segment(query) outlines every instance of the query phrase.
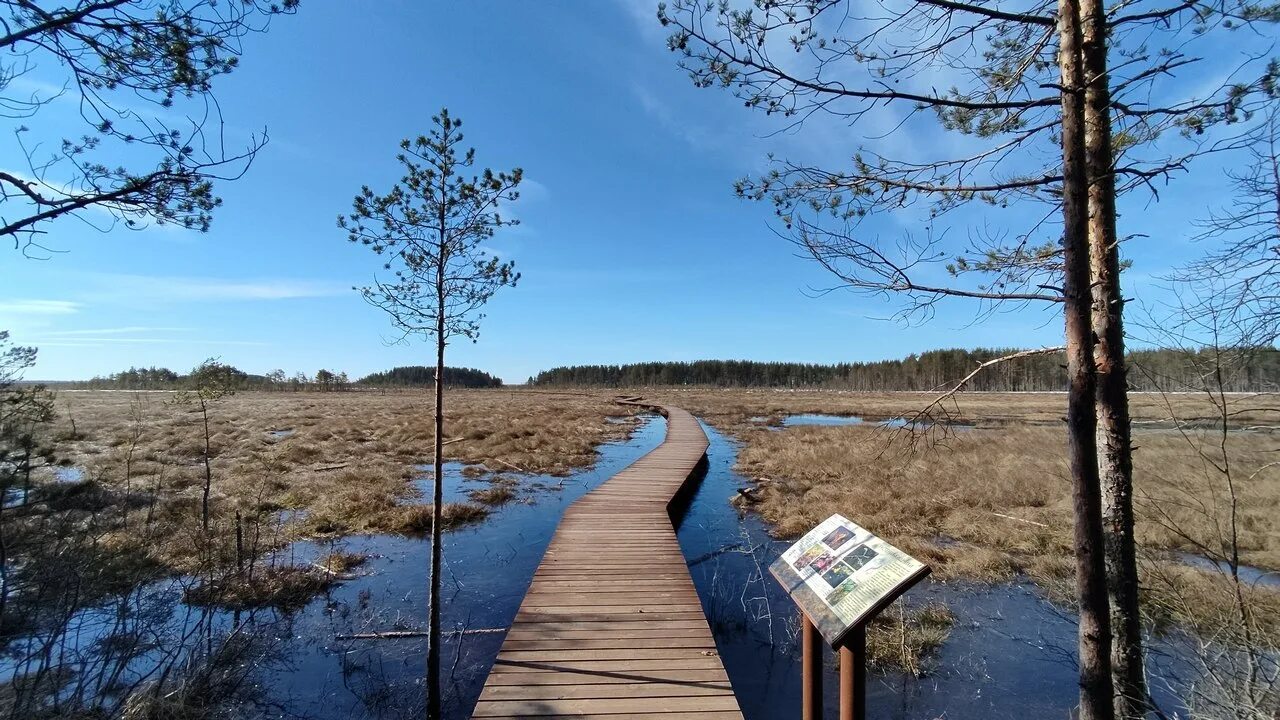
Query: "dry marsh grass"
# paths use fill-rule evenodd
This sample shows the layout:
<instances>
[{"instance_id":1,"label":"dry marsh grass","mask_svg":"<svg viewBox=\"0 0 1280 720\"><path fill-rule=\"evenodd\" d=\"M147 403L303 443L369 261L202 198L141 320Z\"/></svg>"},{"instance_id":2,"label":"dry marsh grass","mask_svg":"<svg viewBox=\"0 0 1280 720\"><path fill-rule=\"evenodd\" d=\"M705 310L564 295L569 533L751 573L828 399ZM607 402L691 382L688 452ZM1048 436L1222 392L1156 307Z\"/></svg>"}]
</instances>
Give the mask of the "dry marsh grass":
<instances>
[{"instance_id":1,"label":"dry marsh grass","mask_svg":"<svg viewBox=\"0 0 1280 720\"><path fill-rule=\"evenodd\" d=\"M55 431L64 461L82 468L87 481L60 489L60 502L108 504L137 494L139 502L119 510L127 515L118 543L128 544L127 528L145 522L155 530L146 550L172 569L187 571L216 558L234 557L232 518L236 512L255 522L256 541L270 547L302 536L329 536L361 532L421 533L430 529L430 505L422 505L412 482L418 465L430 459L434 440L432 398L426 391L301 393L244 392L209 404L213 533L199 533L200 499L204 481L204 435L199 409L174 404L171 392L62 392L58 396L59 419ZM613 404L610 394L538 393L456 390L446 395L445 458L482 467L468 468L470 476L493 474L489 468L562 476L595 462L597 444L627 435L632 425L606 422L606 417L632 414L632 410ZM445 505L446 528L484 519L490 506L513 499L515 487L499 481L472 502Z\"/></svg>"},{"instance_id":2,"label":"dry marsh grass","mask_svg":"<svg viewBox=\"0 0 1280 720\"><path fill-rule=\"evenodd\" d=\"M447 503L442 506L441 515L442 528L447 531L472 523L483 521L490 513L489 508L475 503ZM398 523L382 529L405 534L425 534L430 532L433 520L434 505L413 505L404 507Z\"/></svg>"},{"instance_id":3,"label":"dry marsh grass","mask_svg":"<svg viewBox=\"0 0 1280 720\"><path fill-rule=\"evenodd\" d=\"M857 416L870 420L880 420L911 415L938 395L930 392L863 392L832 390L660 388L634 392L673 403L718 426L731 427L743 425L751 416L779 420L786 415L812 413ZM962 393L946 406L954 422L987 427L1034 424L1058 426L1065 413L1065 393L1029 392L1025 393ZM1169 395L1153 393L1133 393L1130 397L1132 416L1136 426L1169 424L1175 417L1184 422L1203 420L1214 416L1213 408L1203 395L1190 393ZM1235 422L1241 425L1280 424L1280 397L1241 395L1229 396Z\"/></svg>"},{"instance_id":4,"label":"dry marsh grass","mask_svg":"<svg viewBox=\"0 0 1280 720\"><path fill-rule=\"evenodd\" d=\"M757 509L779 537L797 537L834 512L840 512L931 564L939 578L961 576L985 580L1007 579L1026 566L1030 557L1070 553L1070 507L1064 463L1050 452L1030 454L1026 451L1052 439L1049 429L1009 430L993 438L978 430L954 441L948 449L925 453L885 450L886 432L877 428L857 427L797 427L781 431L757 430L741 433L745 444L738 458L738 469L759 481Z\"/></svg>"},{"instance_id":5,"label":"dry marsh grass","mask_svg":"<svg viewBox=\"0 0 1280 720\"><path fill-rule=\"evenodd\" d=\"M742 441L737 469L758 483L751 508L759 512L779 537L795 538L834 512L841 512L931 565L937 577L999 582L1025 573L1059 600L1071 597L1073 558L1070 486L1065 459L1065 433L1059 420L1061 394L977 394L960 396L957 416L977 428L949 435L941 446L913 449L903 434L872 424L834 427L806 426L772 429L749 419L803 413L858 415L871 419L903 416L919 406L929 396L911 393L879 394L692 390L663 393L664 399L680 403ZM1238 542L1241 564L1280 570L1280 467L1271 466L1280 450L1280 433L1230 431L1223 446L1221 434L1205 429L1141 429L1167 427L1171 418L1211 419L1213 407L1198 396L1135 395L1135 501L1143 580L1152 622L1207 628L1229 615L1236 600L1226 573L1186 567L1174 553L1222 553L1231 533L1224 523L1231 510L1225 479L1214 467L1214 458L1229 456L1238 503ZM1245 590L1264 636L1280 643L1280 590L1255 586ZM1274 422L1279 405L1275 398L1240 397L1238 422L1244 427Z\"/></svg>"},{"instance_id":6,"label":"dry marsh grass","mask_svg":"<svg viewBox=\"0 0 1280 720\"><path fill-rule=\"evenodd\" d=\"M757 509L781 537L795 537L834 512L841 512L932 565L938 577L1000 581L1025 573L1052 593L1067 598L1072 571L1071 520L1060 393L963 394L951 409L956 420L977 426L947 439L945 446L920 453L876 426L766 428L749 418L808 413L858 415L871 420L909 415L932 396L922 393L858 393L831 391L660 389L638 393L686 408L743 442L737 469L759 482ZM214 517L214 539L198 532L203 443L198 413L172 404L167 393L65 392L59 397L60 433L89 484L64 490L58 502L98 506L122 498L132 528L145 516L158 528L146 552L173 569L191 569L213 557L225 564L235 557L231 514L274 519L260 541L267 546L303 536L372 532L418 533L430 527L430 511L413 488L415 466L429 459L433 440L430 397L426 392L245 393L219 400L211 411ZM631 428L605 419L635 412L612 403L613 392L553 393L503 390L450 392L445 457L471 465L463 474L489 484L444 510L449 527L482 520L492 507L517 498L517 485L496 474L510 470L562 475L594 462L596 444L624 435ZM1198 604L1216 613L1222 574L1181 567L1169 554L1221 547L1222 484L1185 436L1173 430L1143 430L1136 436L1135 475L1145 582L1152 592L1206 598ZM1280 449L1280 434L1232 433L1227 445L1238 479L1241 562L1265 568L1280 569L1280 486L1273 471L1261 472ZM1212 416L1212 407L1198 396L1135 395L1132 410L1138 428ZM1235 420L1244 426L1273 424L1280 413L1273 398L1239 398ZM1193 602L1167 603L1164 620L1197 625ZM1257 588L1258 606L1269 610L1280 593ZM1213 438L1194 430L1191 441L1211 444ZM1269 612L1268 628L1280 624L1280 612ZM127 532L106 540L127 546Z\"/></svg>"}]
</instances>

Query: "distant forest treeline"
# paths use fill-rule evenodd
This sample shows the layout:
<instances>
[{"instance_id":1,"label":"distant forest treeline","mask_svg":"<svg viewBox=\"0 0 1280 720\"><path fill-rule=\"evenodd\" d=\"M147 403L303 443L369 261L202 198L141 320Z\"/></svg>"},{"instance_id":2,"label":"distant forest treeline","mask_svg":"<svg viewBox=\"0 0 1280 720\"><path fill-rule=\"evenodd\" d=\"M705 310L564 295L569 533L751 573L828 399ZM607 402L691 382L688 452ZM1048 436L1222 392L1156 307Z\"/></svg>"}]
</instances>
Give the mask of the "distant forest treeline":
<instances>
[{"instance_id":1,"label":"distant forest treeline","mask_svg":"<svg viewBox=\"0 0 1280 720\"><path fill-rule=\"evenodd\" d=\"M388 371L372 374L360 379L358 384L383 387L401 387L430 385L434 384L435 368L423 366L406 366L394 368ZM482 388L495 388L502 387L502 380L480 370L471 368L456 368L445 366L444 371L445 385L449 387Z\"/></svg>"},{"instance_id":2,"label":"distant forest treeline","mask_svg":"<svg viewBox=\"0 0 1280 720\"><path fill-rule=\"evenodd\" d=\"M689 362L655 362L620 365L592 365L561 367L543 371L528 380L534 386L587 386L624 387L678 385L732 387L834 388L861 391L928 391L958 381L985 361L1014 353L1016 349L979 348L934 350L897 360L826 365L798 363L710 360ZM1066 389L1065 359L1061 352L1029 357L994 365L973 379L968 389L978 391L1057 391ZM1203 351L1141 350L1130 353L1130 386L1139 391L1176 390L1199 387L1197 360L1204 360ZM1227 390L1247 392L1270 391L1280 388L1280 350L1264 348L1236 354L1241 358L1236 371L1227 382Z\"/></svg>"},{"instance_id":3,"label":"distant forest treeline","mask_svg":"<svg viewBox=\"0 0 1280 720\"><path fill-rule=\"evenodd\" d=\"M345 372L320 369L313 376L301 371L289 376L284 370L276 370L264 375L249 374L231 366L227 372L231 387L238 390L265 390L296 391L307 390L338 391L349 390L354 386L377 387L407 387L431 385L434 379L434 369L422 366L407 366L372 374L352 383ZM192 384L190 374L181 374L168 368L133 368L106 376L95 377L91 380L57 384L72 387L94 389L154 390L174 390L190 388ZM477 369L445 367L446 384L453 387L482 388L501 387L501 380Z\"/></svg>"}]
</instances>

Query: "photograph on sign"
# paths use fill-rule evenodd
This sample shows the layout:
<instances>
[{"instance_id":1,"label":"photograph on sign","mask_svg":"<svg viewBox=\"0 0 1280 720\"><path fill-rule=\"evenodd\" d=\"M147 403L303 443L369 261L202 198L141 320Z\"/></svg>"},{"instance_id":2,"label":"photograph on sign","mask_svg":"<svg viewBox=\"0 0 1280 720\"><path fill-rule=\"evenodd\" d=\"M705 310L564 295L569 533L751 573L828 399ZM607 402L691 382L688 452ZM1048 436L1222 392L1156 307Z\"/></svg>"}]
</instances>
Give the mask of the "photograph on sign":
<instances>
[{"instance_id":1,"label":"photograph on sign","mask_svg":"<svg viewBox=\"0 0 1280 720\"><path fill-rule=\"evenodd\" d=\"M821 523L784 552L770 568L771 572L812 620L829 643L834 644L851 628L930 572L926 566L855 523L837 514Z\"/></svg>"}]
</instances>

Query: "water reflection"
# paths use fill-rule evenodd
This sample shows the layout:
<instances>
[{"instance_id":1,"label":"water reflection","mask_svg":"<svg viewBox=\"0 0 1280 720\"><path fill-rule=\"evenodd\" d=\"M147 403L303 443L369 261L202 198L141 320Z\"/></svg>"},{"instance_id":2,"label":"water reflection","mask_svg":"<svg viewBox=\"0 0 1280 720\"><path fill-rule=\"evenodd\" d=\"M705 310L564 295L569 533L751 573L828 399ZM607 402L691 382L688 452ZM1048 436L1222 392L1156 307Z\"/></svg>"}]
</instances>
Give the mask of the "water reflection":
<instances>
[{"instance_id":1,"label":"water reflection","mask_svg":"<svg viewBox=\"0 0 1280 720\"><path fill-rule=\"evenodd\" d=\"M770 429L778 430L784 427L812 426L829 427L870 424L877 426L896 429L917 426L922 429L930 425L920 421L912 421L902 417L889 418L876 421L871 421L859 416L838 415L815 413L803 413L782 416L780 426L770 424ZM969 424L952 423L945 426L950 430L971 430L974 426ZM750 423L769 423L771 418L758 416L749 418Z\"/></svg>"},{"instance_id":2,"label":"water reflection","mask_svg":"<svg viewBox=\"0 0 1280 720\"><path fill-rule=\"evenodd\" d=\"M337 541L296 543L291 550L298 561L311 561L336 549L370 556L358 571L362 577L337 586L326 598L309 606L295 619L295 641L289 668L271 673L266 680L288 696L281 698L299 716L322 719L414 715L422 705L426 638L380 639L356 638L352 635L425 629L428 543L422 539L390 535L351 536ZM505 635L484 631L509 627L565 507L660 443L665 432L665 419L646 417L627 441L601 445L595 467L564 478L521 476L521 501L496 507L485 522L445 534L442 622L447 633L442 653L446 674L444 703L448 717L468 717ZM483 478L467 478L461 463L445 464L445 501L465 500L469 491L486 485ZM424 491L430 483L428 473L416 481Z\"/></svg>"},{"instance_id":3,"label":"water reflection","mask_svg":"<svg viewBox=\"0 0 1280 720\"><path fill-rule=\"evenodd\" d=\"M823 414L797 414L784 417L783 425L787 427L808 425L825 426L860 425L865 421L860 417Z\"/></svg>"}]
</instances>

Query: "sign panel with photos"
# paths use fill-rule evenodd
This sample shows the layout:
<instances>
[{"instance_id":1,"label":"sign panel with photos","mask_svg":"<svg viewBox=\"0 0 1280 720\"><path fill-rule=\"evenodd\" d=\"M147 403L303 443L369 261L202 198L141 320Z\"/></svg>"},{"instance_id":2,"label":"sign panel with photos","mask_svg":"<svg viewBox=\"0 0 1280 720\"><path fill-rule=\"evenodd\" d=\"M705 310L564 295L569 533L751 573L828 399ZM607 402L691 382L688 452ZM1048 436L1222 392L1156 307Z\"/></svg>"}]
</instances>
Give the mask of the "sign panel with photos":
<instances>
[{"instance_id":1,"label":"sign panel with photos","mask_svg":"<svg viewBox=\"0 0 1280 720\"><path fill-rule=\"evenodd\" d=\"M770 571L813 622L829 645L837 646L849 630L873 616L930 572L928 567L860 526L837 514L824 521L789 548L770 567Z\"/></svg>"}]
</instances>

